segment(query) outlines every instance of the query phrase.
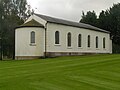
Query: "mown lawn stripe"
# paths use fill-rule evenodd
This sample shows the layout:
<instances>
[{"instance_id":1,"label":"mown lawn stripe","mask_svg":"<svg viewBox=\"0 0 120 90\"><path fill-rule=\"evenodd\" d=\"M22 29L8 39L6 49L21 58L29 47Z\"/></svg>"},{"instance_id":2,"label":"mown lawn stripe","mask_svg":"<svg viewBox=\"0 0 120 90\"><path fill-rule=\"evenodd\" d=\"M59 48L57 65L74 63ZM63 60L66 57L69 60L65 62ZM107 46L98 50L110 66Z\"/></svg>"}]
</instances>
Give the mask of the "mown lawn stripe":
<instances>
[{"instance_id":1,"label":"mown lawn stripe","mask_svg":"<svg viewBox=\"0 0 120 90\"><path fill-rule=\"evenodd\" d=\"M19 61L0 61L0 90L120 90L120 79L119 81L120 75L120 55L118 54L116 55L101 55L81 56L76 56L60 57L54 58L42 59L26 61L27 60Z\"/></svg>"}]
</instances>

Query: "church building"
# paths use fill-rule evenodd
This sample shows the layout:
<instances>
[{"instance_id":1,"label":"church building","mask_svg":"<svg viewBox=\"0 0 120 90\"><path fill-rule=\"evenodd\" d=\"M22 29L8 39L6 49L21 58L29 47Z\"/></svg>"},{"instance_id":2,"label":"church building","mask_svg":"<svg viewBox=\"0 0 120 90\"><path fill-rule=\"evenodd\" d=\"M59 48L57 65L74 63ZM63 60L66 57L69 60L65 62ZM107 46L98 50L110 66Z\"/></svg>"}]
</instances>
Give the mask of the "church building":
<instances>
[{"instance_id":1,"label":"church building","mask_svg":"<svg viewBox=\"0 0 120 90\"><path fill-rule=\"evenodd\" d=\"M75 55L94 54L111 54L112 52L112 41L110 37L110 32L93 26L87 24L74 22L56 18L48 16L37 14L33 14L33 15L29 17L27 21L22 25L18 27L16 27L15 34L15 59L34 59L42 57L47 57L66 56Z\"/></svg>"}]
</instances>

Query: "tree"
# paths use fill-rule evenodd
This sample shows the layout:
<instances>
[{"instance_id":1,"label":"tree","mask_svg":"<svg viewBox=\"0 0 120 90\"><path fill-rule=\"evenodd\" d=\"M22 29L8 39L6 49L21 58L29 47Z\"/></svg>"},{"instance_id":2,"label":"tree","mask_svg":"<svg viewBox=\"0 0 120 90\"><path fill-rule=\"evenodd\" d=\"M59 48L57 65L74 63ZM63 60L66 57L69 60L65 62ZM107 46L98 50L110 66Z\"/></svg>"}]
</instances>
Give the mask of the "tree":
<instances>
[{"instance_id":1,"label":"tree","mask_svg":"<svg viewBox=\"0 0 120 90\"><path fill-rule=\"evenodd\" d=\"M114 4L112 8L109 9L109 21L110 19L109 24L110 28L109 29L113 35L114 37L113 36L113 41L115 44L119 44L120 46L120 3L116 4Z\"/></svg>"},{"instance_id":2,"label":"tree","mask_svg":"<svg viewBox=\"0 0 120 90\"><path fill-rule=\"evenodd\" d=\"M120 3L116 4L115 3L112 7L105 11L102 11L99 16L98 23L99 21L98 27L99 27L106 30L110 31L112 36L113 36L113 43L120 45Z\"/></svg>"},{"instance_id":3,"label":"tree","mask_svg":"<svg viewBox=\"0 0 120 90\"><path fill-rule=\"evenodd\" d=\"M23 24L24 20L25 19L27 18L26 7L27 3L26 0L0 0L0 38L1 36L4 42L3 43L4 48L3 46L4 54L8 54L7 53L8 50L4 50L7 49L7 46L11 46L12 49L11 49L10 53L12 54L14 50L13 47L14 49L14 30L16 26Z\"/></svg>"},{"instance_id":4,"label":"tree","mask_svg":"<svg viewBox=\"0 0 120 90\"><path fill-rule=\"evenodd\" d=\"M100 28L111 32L111 36L113 36L113 42L114 44L112 45L118 44L117 45L117 46L120 45L120 3L116 4L112 4L114 5L108 9L104 11L102 10L100 13L99 17L97 18L95 17L97 17L95 13L96 12L89 12L91 11L87 12L86 16L83 12L82 16L82 19L79 21L81 22L89 24ZM113 50L115 47L113 46ZM120 53L120 50L119 51Z\"/></svg>"},{"instance_id":5,"label":"tree","mask_svg":"<svg viewBox=\"0 0 120 90\"><path fill-rule=\"evenodd\" d=\"M92 11L88 11L86 15L85 15L83 11L82 13L82 20L81 18L80 22L88 24L95 26L97 26L97 16L95 12L95 11L90 12Z\"/></svg>"}]
</instances>

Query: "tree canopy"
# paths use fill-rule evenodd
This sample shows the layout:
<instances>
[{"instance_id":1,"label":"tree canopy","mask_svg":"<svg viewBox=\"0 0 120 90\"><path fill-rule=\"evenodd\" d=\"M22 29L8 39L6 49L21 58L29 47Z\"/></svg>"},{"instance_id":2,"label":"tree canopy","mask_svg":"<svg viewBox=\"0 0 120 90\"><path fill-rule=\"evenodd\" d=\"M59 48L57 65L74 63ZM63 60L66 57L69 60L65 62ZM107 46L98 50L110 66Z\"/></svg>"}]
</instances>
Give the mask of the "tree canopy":
<instances>
[{"instance_id":1,"label":"tree canopy","mask_svg":"<svg viewBox=\"0 0 120 90\"><path fill-rule=\"evenodd\" d=\"M27 1L25 0L0 0L0 37L2 38L3 44L4 48L3 46L4 53L7 53L8 50L4 50L8 48L5 46L10 46L14 48L14 30L16 26L20 25L24 22L24 18L25 20L27 16L26 12L27 8L26 9ZM14 50L15 49L11 49L11 54Z\"/></svg>"},{"instance_id":2,"label":"tree canopy","mask_svg":"<svg viewBox=\"0 0 120 90\"><path fill-rule=\"evenodd\" d=\"M81 18L80 22L92 25L96 26L97 20L97 16L95 12L95 11L90 12L92 11L88 11L86 15L84 14L86 13L82 12L82 20Z\"/></svg>"},{"instance_id":3,"label":"tree canopy","mask_svg":"<svg viewBox=\"0 0 120 90\"><path fill-rule=\"evenodd\" d=\"M104 11L102 10L99 15L97 19L97 17L95 13L96 12L90 12L92 11L87 12L86 16L83 12L82 16L82 19L79 21L81 22L95 26L100 27L98 28L104 29L111 32L111 36L113 36L113 43L119 45L120 45L120 3L116 4L112 4L114 5L108 9Z\"/></svg>"}]
</instances>

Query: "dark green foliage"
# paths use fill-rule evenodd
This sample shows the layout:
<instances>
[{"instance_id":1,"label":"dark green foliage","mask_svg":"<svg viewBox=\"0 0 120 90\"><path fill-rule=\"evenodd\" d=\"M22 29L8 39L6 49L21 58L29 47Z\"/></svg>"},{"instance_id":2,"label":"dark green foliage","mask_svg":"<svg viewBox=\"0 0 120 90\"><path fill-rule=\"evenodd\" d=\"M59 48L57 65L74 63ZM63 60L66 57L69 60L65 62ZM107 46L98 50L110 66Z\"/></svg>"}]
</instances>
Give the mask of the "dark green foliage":
<instances>
[{"instance_id":1,"label":"dark green foliage","mask_svg":"<svg viewBox=\"0 0 120 90\"><path fill-rule=\"evenodd\" d=\"M81 18L80 22L92 25L97 26L97 16L95 12L93 11L94 12L88 11L86 15L85 15L83 11L82 13L82 20Z\"/></svg>"},{"instance_id":2,"label":"dark green foliage","mask_svg":"<svg viewBox=\"0 0 120 90\"><path fill-rule=\"evenodd\" d=\"M111 21L110 22L110 26L111 24L110 30L114 37L113 39L114 43L120 45L120 3L118 4L115 5L115 3L112 8L110 8L109 14L109 18Z\"/></svg>"},{"instance_id":3,"label":"dark green foliage","mask_svg":"<svg viewBox=\"0 0 120 90\"><path fill-rule=\"evenodd\" d=\"M108 25L110 20L109 19L108 14L109 16L108 11L104 12L106 11L102 11L102 13L101 11L98 19L98 27L100 27L100 28L110 31L108 30L109 26L110 25Z\"/></svg>"},{"instance_id":4,"label":"dark green foliage","mask_svg":"<svg viewBox=\"0 0 120 90\"><path fill-rule=\"evenodd\" d=\"M113 53L120 53L120 45L114 44L113 42Z\"/></svg>"},{"instance_id":5,"label":"dark green foliage","mask_svg":"<svg viewBox=\"0 0 120 90\"><path fill-rule=\"evenodd\" d=\"M27 17L27 14L25 13L26 9L26 4L27 4L26 0L0 0L0 37L2 37L3 45L3 53L6 57L6 53L9 51L9 53L13 54L14 50L14 30L16 26L23 24L24 19L28 18ZM9 48L10 47L13 49L10 49L10 52L7 48Z\"/></svg>"},{"instance_id":6,"label":"dark green foliage","mask_svg":"<svg viewBox=\"0 0 120 90\"><path fill-rule=\"evenodd\" d=\"M111 35L113 35L113 43L120 45L120 3L116 4L114 4L113 7L112 7L109 9L105 11L102 11L99 16L99 27L109 31L111 32Z\"/></svg>"},{"instance_id":7,"label":"dark green foliage","mask_svg":"<svg viewBox=\"0 0 120 90\"><path fill-rule=\"evenodd\" d=\"M88 14L84 15L83 13L82 18L80 22L82 22L93 25L94 26L96 26L102 29L104 29L111 32L111 36L113 37L113 43L119 45L120 47L120 3L116 4L113 4L113 6L105 11L101 11L99 16L100 17L96 18L95 17L95 12L90 12L90 11L86 13ZM90 17L94 17L94 18L90 18Z\"/></svg>"}]
</instances>

